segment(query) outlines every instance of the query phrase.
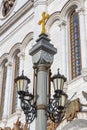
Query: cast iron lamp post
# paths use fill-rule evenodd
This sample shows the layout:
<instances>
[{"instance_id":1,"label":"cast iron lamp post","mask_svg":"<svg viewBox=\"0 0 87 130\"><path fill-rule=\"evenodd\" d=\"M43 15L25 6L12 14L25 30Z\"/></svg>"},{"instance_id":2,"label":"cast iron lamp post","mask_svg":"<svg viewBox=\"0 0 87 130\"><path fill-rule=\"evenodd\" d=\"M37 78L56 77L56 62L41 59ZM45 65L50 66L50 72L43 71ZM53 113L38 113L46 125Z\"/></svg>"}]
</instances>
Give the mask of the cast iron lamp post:
<instances>
[{"instance_id":1,"label":"cast iron lamp post","mask_svg":"<svg viewBox=\"0 0 87 130\"><path fill-rule=\"evenodd\" d=\"M26 121L27 123L31 123L34 119L36 116L36 107L35 103L32 103L32 101L34 97L31 93L28 92L28 84L30 83L30 79L28 77L24 76L23 72L22 70L22 75L17 77L15 80L15 81L17 85L17 92L19 95L19 97L21 101L21 107L24 112L24 113L26 116Z\"/></svg>"},{"instance_id":2,"label":"cast iron lamp post","mask_svg":"<svg viewBox=\"0 0 87 130\"><path fill-rule=\"evenodd\" d=\"M34 90L35 90L33 94L31 94L28 90L28 84L30 83L30 79L23 75L23 72L22 75L17 77L15 80L16 83L18 88L18 91L17 91L20 96L21 102L21 106L25 114L27 123L31 123L35 118L36 116L36 130L46 130L47 128L47 118L50 117L50 119L54 122L61 122L64 116L65 112L65 107L67 96L63 91L64 82L66 81L66 78L62 75L59 73L59 69L58 72L58 74L53 76L52 78L50 75L50 69L51 65L53 62L54 55L57 53L57 49L50 43L50 40L46 34L41 34L37 40L35 45L31 48L29 53L32 57L33 66L35 67L34 72L35 72L34 77L34 85L35 83ZM52 81L54 88L54 94L52 99L51 100L48 96L50 93L50 84Z\"/></svg>"},{"instance_id":3,"label":"cast iron lamp post","mask_svg":"<svg viewBox=\"0 0 87 130\"><path fill-rule=\"evenodd\" d=\"M66 79L63 74L62 76L59 72L59 68L58 70L58 74L54 75L51 79L51 80L53 83L54 88L54 92L53 99L52 98L49 104L48 104L47 108L48 118L49 116L51 120L56 123L61 122L65 114L65 109L64 111L67 100L67 96L68 97L66 93L65 94L63 90L64 82L66 82Z\"/></svg>"},{"instance_id":4,"label":"cast iron lamp post","mask_svg":"<svg viewBox=\"0 0 87 130\"><path fill-rule=\"evenodd\" d=\"M50 117L50 118L52 121L57 123L62 121L63 118L65 113L64 114L64 110L67 98L67 93L66 95L63 91L64 81L65 83L66 79L63 74L62 76L59 72L59 68L58 70L58 74L53 76L51 79L51 80L53 83L54 88L54 92L55 94L53 96L53 100L52 98L50 102L47 106L47 116ZM21 103L21 107L23 110L26 116L26 121L27 123L31 123L35 118L37 115L37 109L36 102L33 103L34 95L33 96L30 92L29 94L28 87L29 82L30 84L30 79L28 77L24 76L23 72L22 71L22 75L17 77L15 80L15 81L17 85L17 91L20 96L19 99L20 97Z\"/></svg>"}]
</instances>

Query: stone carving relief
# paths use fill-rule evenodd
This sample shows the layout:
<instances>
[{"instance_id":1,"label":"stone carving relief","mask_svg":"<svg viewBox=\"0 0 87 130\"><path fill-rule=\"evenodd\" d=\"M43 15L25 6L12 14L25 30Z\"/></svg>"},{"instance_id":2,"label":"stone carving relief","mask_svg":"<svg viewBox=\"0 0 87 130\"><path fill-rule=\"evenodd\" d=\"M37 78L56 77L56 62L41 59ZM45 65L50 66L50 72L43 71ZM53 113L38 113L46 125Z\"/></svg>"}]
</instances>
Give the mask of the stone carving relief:
<instances>
[{"instance_id":1,"label":"stone carving relief","mask_svg":"<svg viewBox=\"0 0 87 130\"><path fill-rule=\"evenodd\" d=\"M6 15L7 17L13 7L16 0L2 0L0 7L0 17L1 19L6 17Z\"/></svg>"},{"instance_id":2,"label":"stone carving relief","mask_svg":"<svg viewBox=\"0 0 87 130\"><path fill-rule=\"evenodd\" d=\"M13 6L15 1L16 0L3 0L2 9L2 15L5 16L7 15Z\"/></svg>"},{"instance_id":3,"label":"stone carving relief","mask_svg":"<svg viewBox=\"0 0 87 130\"><path fill-rule=\"evenodd\" d=\"M81 111L80 110L81 105L79 99L80 98L78 98L74 100L69 103L66 108L66 117L67 121L70 121L76 117L77 117L77 112Z\"/></svg>"}]
</instances>

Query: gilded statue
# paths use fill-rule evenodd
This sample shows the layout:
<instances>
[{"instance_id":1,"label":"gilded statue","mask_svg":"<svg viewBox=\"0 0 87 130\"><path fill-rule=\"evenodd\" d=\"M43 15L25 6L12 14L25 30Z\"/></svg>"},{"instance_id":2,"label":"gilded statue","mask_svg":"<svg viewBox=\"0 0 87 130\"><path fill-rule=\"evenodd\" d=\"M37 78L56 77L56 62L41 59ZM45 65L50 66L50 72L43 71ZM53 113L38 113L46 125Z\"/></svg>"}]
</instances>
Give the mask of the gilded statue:
<instances>
[{"instance_id":1,"label":"gilded statue","mask_svg":"<svg viewBox=\"0 0 87 130\"><path fill-rule=\"evenodd\" d=\"M50 15L48 14L45 13L47 12L43 12L42 15L42 19L37 23L40 25L42 25L42 29L41 33L46 33L46 27L45 29L46 22Z\"/></svg>"},{"instance_id":2,"label":"gilded statue","mask_svg":"<svg viewBox=\"0 0 87 130\"><path fill-rule=\"evenodd\" d=\"M13 6L13 5L15 1L16 0L3 0L2 5L2 15L5 16L7 15Z\"/></svg>"},{"instance_id":3,"label":"gilded statue","mask_svg":"<svg viewBox=\"0 0 87 130\"><path fill-rule=\"evenodd\" d=\"M81 105L80 104L79 98L78 98L74 100L69 103L66 108L66 117L67 121L70 121L76 117L77 117L77 112L81 111L80 110Z\"/></svg>"}]
</instances>

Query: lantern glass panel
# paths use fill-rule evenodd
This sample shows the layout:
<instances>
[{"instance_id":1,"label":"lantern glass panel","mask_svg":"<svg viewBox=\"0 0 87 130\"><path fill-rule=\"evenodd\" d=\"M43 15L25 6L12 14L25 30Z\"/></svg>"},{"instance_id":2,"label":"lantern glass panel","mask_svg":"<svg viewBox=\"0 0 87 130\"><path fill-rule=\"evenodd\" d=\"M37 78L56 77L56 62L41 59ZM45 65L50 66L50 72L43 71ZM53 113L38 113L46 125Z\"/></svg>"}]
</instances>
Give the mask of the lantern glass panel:
<instances>
[{"instance_id":1,"label":"lantern glass panel","mask_svg":"<svg viewBox=\"0 0 87 130\"><path fill-rule=\"evenodd\" d=\"M17 87L18 91L25 91L27 86L27 84L28 84L26 79L20 79L18 80L17 81Z\"/></svg>"},{"instance_id":2,"label":"lantern glass panel","mask_svg":"<svg viewBox=\"0 0 87 130\"><path fill-rule=\"evenodd\" d=\"M57 90L63 90L64 83L64 79L60 78L55 78L56 79L53 79L54 88L55 92Z\"/></svg>"},{"instance_id":3,"label":"lantern glass panel","mask_svg":"<svg viewBox=\"0 0 87 130\"><path fill-rule=\"evenodd\" d=\"M66 103L67 99L67 95L66 94L62 94L60 100L60 106L64 107Z\"/></svg>"}]
</instances>

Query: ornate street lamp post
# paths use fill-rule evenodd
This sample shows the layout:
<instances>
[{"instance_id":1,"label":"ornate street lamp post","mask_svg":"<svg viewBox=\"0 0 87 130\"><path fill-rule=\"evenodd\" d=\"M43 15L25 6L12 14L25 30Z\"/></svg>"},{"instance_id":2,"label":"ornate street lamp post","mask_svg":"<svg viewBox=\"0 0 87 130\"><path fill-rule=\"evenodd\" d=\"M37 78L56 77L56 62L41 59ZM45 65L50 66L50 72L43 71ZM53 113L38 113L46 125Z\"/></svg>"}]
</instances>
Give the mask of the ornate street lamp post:
<instances>
[{"instance_id":1,"label":"ornate street lamp post","mask_svg":"<svg viewBox=\"0 0 87 130\"><path fill-rule=\"evenodd\" d=\"M59 68L58 70L58 74L53 76L51 79L51 80L53 83L54 88L54 92L53 99L49 99L51 100L49 104L48 104L46 108L48 118L49 116L51 120L56 123L61 122L65 114L65 111L64 110L67 99L67 93L66 95L63 91L64 82L66 81L66 78L62 75L59 73ZM26 116L26 119L27 123L31 123L35 118L37 115L37 105L35 101L33 104L34 94L33 96L30 92L29 94L28 87L29 82L30 84L30 79L25 76L24 75L22 71L22 75L17 77L15 80L15 81L17 85L17 91L20 96L19 99L20 97L21 103L21 107L24 112Z\"/></svg>"},{"instance_id":2,"label":"ornate street lamp post","mask_svg":"<svg viewBox=\"0 0 87 130\"><path fill-rule=\"evenodd\" d=\"M21 107L26 117L26 121L28 124L31 123L36 117L36 130L46 130L47 128L47 118L50 117L50 118L53 122L57 123L61 122L65 115L67 104L67 94L63 91L64 83L65 81L66 83L66 78L62 75L59 72L59 68L58 70L58 74L57 74L52 77L50 77L50 73L49 72L51 65L53 62L54 55L57 53L57 49L50 43L50 38L49 40L48 35L45 34L46 31L45 26L46 22L45 20L49 18L49 15L46 15L45 11L42 15L43 18L39 21L39 24L42 24L42 33L37 40L36 43L31 49L29 53L32 57L33 65L35 69L34 72L35 72L34 76L35 82L34 90L35 88L34 94L31 94L28 90L28 84L30 83L30 79L24 75L22 71L22 75L17 77L15 80L15 81L17 85L17 91L19 95L19 97L21 101ZM48 100L48 96L50 93L49 91L51 86L49 85L50 83L51 82L53 83L54 89L54 93L53 98ZM79 104L79 102L77 102L77 107ZM75 117L71 118L72 119ZM49 81L50 79L50 82ZM79 112L79 109L78 110Z\"/></svg>"},{"instance_id":3,"label":"ornate street lamp post","mask_svg":"<svg viewBox=\"0 0 87 130\"><path fill-rule=\"evenodd\" d=\"M19 95L19 97L21 101L21 107L24 112L24 113L26 116L26 121L27 123L31 123L34 119L36 116L36 107L35 103L32 103L32 101L34 97L31 93L28 92L28 84L30 83L30 79L28 77L24 76L23 72L22 71L22 75L17 77L15 80L15 81L17 85L17 91Z\"/></svg>"},{"instance_id":4,"label":"ornate street lamp post","mask_svg":"<svg viewBox=\"0 0 87 130\"><path fill-rule=\"evenodd\" d=\"M39 22L42 26L42 33L39 37L36 42L37 42L31 49L29 53L32 56L33 66L35 66L37 74L36 82L35 91L36 92L35 95L32 95L32 94L28 92L28 83L30 83L30 81L27 77L22 74L22 76L18 76L15 80L16 84L17 82L18 89L18 93L20 96L21 102L21 106L26 116L26 119L27 123L31 123L34 119L36 116L36 130L46 130L47 128L47 117L50 117L52 121L56 122L60 122L64 116L64 109L67 96L63 91L63 86L66 79L62 74L61 76L58 69L58 74L53 76L50 80L53 82L55 93L53 96L53 100L52 98L48 105L47 102L47 95L49 95L49 76L49 70L53 61L54 56L57 52L57 50L50 42L50 38L49 40L48 35L44 34L46 33L46 29L45 27L46 21L49 17L49 15L44 12L42 14L42 18ZM35 99L35 102L33 102L34 100L32 99ZM36 96L36 97L33 96L37 95Z\"/></svg>"},{"instance_id":5,"label":"ornate street lamp post","mask_svg":"<svg viewBox=\"0 0 87 130\"><path fill-rule=\"evenodd\" d=\"M48 117L50 117L51 120L56 123L61 122L65 114L64 107L65 109L65 105L67 101L67 93L66 95L63 91L64 82L66 82L66 79L63 74L62 76L59 72L59 68L58 70L58 74L53 76L51 79L51 80L53 83L54 88L54 92L53 99L51 99L51 101L48 105L47 109Z\"/></svg>"}]
</instances>

